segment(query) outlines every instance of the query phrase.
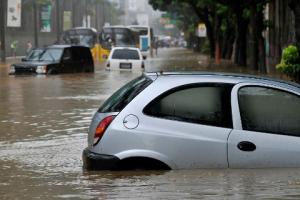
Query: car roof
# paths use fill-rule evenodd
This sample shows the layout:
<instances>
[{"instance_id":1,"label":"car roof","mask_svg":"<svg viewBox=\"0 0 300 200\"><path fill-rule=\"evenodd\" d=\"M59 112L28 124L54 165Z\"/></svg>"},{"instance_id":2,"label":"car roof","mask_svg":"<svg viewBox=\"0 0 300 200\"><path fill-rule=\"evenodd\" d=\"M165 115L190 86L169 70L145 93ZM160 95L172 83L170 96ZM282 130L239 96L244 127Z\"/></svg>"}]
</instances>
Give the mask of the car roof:
<instances>
[{"instance_id":1,"label":"car roof","mask_svg":"<svg viewBox=\"0 0 300 200\"><path fill-rule=\"evenodd\" d=\"M134 28L151 28L149 26L141 25L130 25L127 27Z\"/></svg>"},{"instance_id":2,"label":"car roof","mask_svg":"<svg viewBox=\"0 0 300 200\"><path fill-rule=\"evenodd\" d=\"M113 47L112 50L133 50L140 51L139 48L131 47Z\"/></svg>"},{"instance_id":3,"label":"car roof","mask_svg":"<svg viewBox=\"0 0 300 200\"><path fill-rule=\"evenodd\" d=\"M73 30L71 29L76 30L93 30L91 31L96 32L98 31L94 28L84 27L76 27L69 29L69 30ZM67 30L67 31L68 31L68 30Z\"/></svg>"},{"instance_id":4,"label":"car roof","mask_svg":"<svg viewBox=\"0 0 300 200\"><path fill-rule=\"evenodd\" d=\"M81 45L75 45L61 44L54 44L56 45L51 45L44 48L59 48L57 49L62 48L60 49L69 48L76 47L76 48L80 47L78 48L89 48Z\"/></svg>"},{"instance_id":5,"label":"car roof","mask_svg":"<svg viewBox=\"0 0 300 200\"><path fill-rule=\"evenodd\" d=\"M263 83L273 85L281 86L289 89L298 91L299 93L300 85L294 82L286 81L285 80L268 77L254 75L246 74L231 73L217 72L206 72L202 71L204 72L145 72L144 75L149 77L154 80L158 78L174 77L175 78L182 77L180 78L187 77L196 77L201 78L199 77L213 78L218 81L223 82L229 82L235 84L243 82L259 83Z\"/></svg>"},{"instance_id":6,"label":"car roof","mask_svg":"<svg viewBox=\"0 0 300 200\"><path fill-rule=\"evenodd\" d=\"M109 26L105 26L103 27L104 29L107 28L129 28L123 25L111 25Z\"/></svg>"}]
</instances>

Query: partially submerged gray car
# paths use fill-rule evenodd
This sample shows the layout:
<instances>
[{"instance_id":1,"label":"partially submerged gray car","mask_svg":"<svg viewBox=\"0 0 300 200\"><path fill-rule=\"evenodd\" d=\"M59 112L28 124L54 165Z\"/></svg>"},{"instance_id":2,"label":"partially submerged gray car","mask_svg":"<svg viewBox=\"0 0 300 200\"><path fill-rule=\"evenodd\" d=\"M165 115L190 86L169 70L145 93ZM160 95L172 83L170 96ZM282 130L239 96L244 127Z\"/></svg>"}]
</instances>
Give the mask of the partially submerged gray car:
<instances>
[{"instance_id":1,"label":"partially submerged gray car","mask_svg":"<svg viewBox=\"0 0 300 200\"><path fill-rule=\"evenodd\" d=\"M149 169L181 169L204 168L258 168L281 167L300 167L300 86L294 83L262 77L234 74L208 73L146 73L125 85L112 95L99 109L95 114L90 125L88 136L88 146L83 152L83 167L89 170Z\"/></svg>"}]
</instances>

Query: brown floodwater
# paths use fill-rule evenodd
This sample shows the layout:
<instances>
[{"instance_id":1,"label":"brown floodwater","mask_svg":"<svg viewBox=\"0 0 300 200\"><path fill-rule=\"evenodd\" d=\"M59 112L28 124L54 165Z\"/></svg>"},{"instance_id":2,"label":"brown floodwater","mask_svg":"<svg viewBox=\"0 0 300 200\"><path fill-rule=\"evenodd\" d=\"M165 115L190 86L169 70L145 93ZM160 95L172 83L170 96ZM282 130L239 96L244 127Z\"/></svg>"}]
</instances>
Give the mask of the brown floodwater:
<instances>
[{"instance_id":1,"label":"brown floodwater","mask_svg":"<svg viewBox=\"0 0 300 200\"><path fill-rule=\"evenodd\" d=\"M123 199L300 199L300 169L285 169L233 170L229 169L219 170L204 169L200 170L143 171L131 171L113 172L109 171L89 172L82 170L81 152L87 145L87 130L93 114L105 99L123 84L140 75L142 72L121 72L105 71L103 64L97 64L95 74L75 74L48 76L7 76L8 70L7 64L0 64L0 199ZM159 49L159 56L146 60L146 71L204 71L220 71L257 74L257 72L235 67L229 64L221 68L207 62L207 57L182 49ZM8 60L8 64L17 61L15 60Z\"/></svg>"}]
</instances>

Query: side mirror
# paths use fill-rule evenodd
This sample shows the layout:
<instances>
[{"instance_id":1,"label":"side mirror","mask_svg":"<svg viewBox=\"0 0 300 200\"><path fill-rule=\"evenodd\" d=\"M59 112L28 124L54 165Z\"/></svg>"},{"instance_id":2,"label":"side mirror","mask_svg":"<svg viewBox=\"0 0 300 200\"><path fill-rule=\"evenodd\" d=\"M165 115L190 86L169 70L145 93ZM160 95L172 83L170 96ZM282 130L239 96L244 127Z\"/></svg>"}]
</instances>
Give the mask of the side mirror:
<instances>
[{"instance_id":1,"label":"side mirror","mask_svg":"<svg viewBox=\"0 0 300 200\"><path fill-rule=\"evenodd\" d=\"M144 55L142 56L144 61L145 60L147 59L147 56Z\"/></svg>"}]
</instances>

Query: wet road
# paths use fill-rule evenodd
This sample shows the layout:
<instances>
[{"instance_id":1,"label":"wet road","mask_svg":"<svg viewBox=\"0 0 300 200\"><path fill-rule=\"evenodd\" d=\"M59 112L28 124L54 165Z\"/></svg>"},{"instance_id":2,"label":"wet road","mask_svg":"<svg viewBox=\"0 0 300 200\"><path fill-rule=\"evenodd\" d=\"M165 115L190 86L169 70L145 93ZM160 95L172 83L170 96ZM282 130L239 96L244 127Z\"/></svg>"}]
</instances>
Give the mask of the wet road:
<instances>
[{"instance_id":1,"label":"wet road","mask_svg":"<svg viewBox=\"0 0 300 200\"><path fill-rule=\"evenodd\" d=\"M0 199L144 199L300 199L300 169L227 170L193 170L110 172L87 172L82 170L81 152L86 146L87 129L93 114L105 99L114 91L126 82L140 75L142 72L113 72L105 71L103 65L97 65L95 74L80 74L49 76L20 76L16 77L7 75L7 67L0 65L0 187ZM206 58L186 50L174 49L160 50L160 55L146 61L146 71L174 70L214 70L244 72L240 68L228 67L217 69L213 66L205 64Z\"/></svg>"}]
</instances>

